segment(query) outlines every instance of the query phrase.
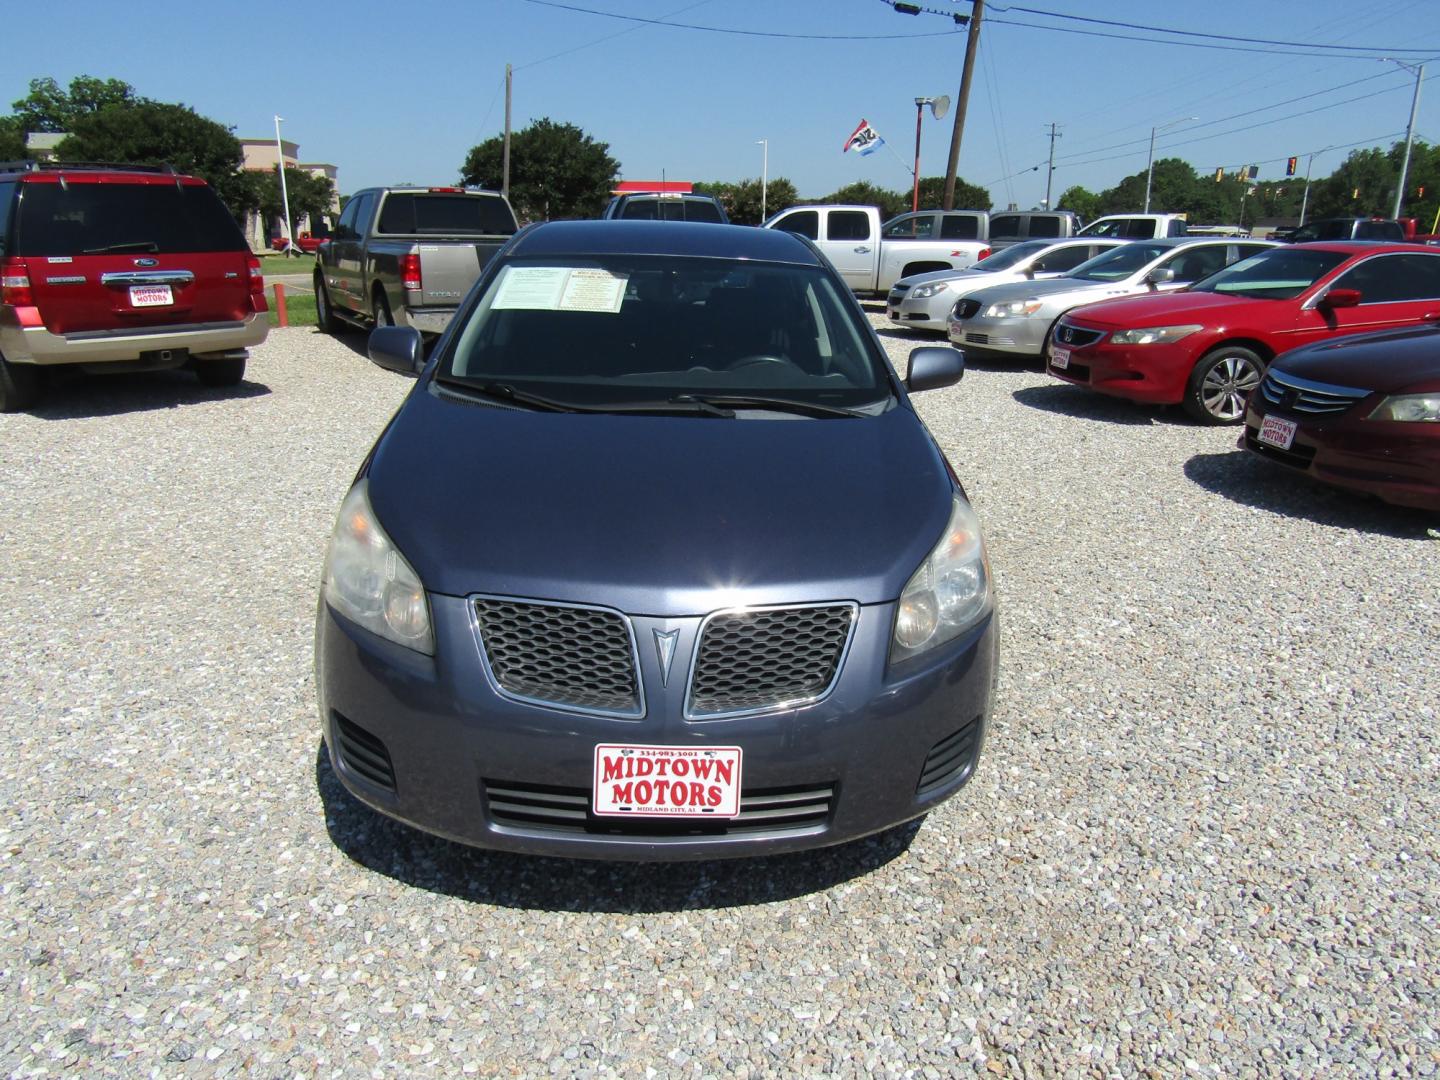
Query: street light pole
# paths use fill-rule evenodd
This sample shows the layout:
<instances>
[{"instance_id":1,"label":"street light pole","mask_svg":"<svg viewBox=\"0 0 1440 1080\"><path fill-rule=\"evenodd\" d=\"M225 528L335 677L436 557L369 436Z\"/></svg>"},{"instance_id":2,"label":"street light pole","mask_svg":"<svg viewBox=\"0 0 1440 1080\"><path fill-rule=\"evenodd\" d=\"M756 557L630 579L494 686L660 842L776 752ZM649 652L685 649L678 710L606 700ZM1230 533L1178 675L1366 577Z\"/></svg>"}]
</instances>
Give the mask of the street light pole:
<instances>
[{"instance_id":1,"label":"street light pole","mask_svg":"<svg viewBox=\"0 0 1440 1080\"><path fill-rule=\"evenodd\" d=\"M1153 159L1155 139L1157 132L1165 130L1178 124L1197 119L1194 115L1188 117L1180 118L1157 127L1152 127L1149 146L1144 204L1144 213L1149 213L1150 205L1153 174Z\"/></svg>"},{"instance_id":2,"label":"street light pole","mask_svg":"<svg viewBox=\"0 0 1440 1080\"><path fill-rule=\"evenodd\" d=\"M1397 186L1392 218L1398 219L1401 213L1413 141L1414 130L1425 66L1421 64L1417 67L1402 61L1386 58L1404 69L1415 73L1416 79L1399 179Z\"/></svg>"},{"instance_id":3,"label":"street light pole","mask_svg":"<svg viewBox=\"0 0 1440 1080\"><path fill-rule=\"evenodd\" d=\"M284 208L286 232L286 252L291 253L294 249L294 235L292 227L288 202L288 191L284 172L285 166L283 147L280 132L280 125L283 118L277 115L274 118L275 125L277 154L277 164L282 192L282 203Z\"/></svg>"},{"instance_id":4,"label":"street light pole","mask_svg":"<svg viewBox=\"0 0 1440 1080\"><path fill-rule=\"evenodd\" d=\"M972 0L972 12L969 20L966 50L948 160L945 185L941 209L950 210L954 208L955 194L959 154L964 129L975 58L977 53L984 5L984 0Z\"/></svg>"},{"instance_id":5,"label":"street light pole","mask_svg":"<svg viewBox=\"0 0 1440 1080\"><path fill-rule=\"evenodd\" d=\"M916 97L914 100L917 110L913 179L912 212L918 211L918 192L921 138L923 107L934 99L927 97Z\"/></svg>"},{"instance_id":6,"label":"street light pole","mask_svg":"<svg viewBox=\"0 0 1440 1080\"><path fill-rule=\"evenodd\" d=\"M766 220L768 177L768 139L756 140L757 144L762 145L762 193L761 224Z\"/></svg>"}]
</instances>

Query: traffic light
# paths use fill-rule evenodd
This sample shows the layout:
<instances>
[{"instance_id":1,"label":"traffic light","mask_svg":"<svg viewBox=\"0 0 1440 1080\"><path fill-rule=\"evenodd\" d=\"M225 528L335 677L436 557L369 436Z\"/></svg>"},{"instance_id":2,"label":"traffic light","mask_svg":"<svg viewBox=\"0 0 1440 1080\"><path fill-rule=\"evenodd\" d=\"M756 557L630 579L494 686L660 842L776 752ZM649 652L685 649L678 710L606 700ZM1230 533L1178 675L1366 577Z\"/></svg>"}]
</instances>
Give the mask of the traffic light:
<instances>
[{"instance_id":1,"label":"traffic light","mask_svg":"<svg viewBox=\"0 0 1440 1080\"><path fill-rule=\"evenodd\" d=\"M1292 176L1296 173L1298 161L1297 157L1291 156L1287 161L1286 176Z\"/></svg>"}]
</instances>

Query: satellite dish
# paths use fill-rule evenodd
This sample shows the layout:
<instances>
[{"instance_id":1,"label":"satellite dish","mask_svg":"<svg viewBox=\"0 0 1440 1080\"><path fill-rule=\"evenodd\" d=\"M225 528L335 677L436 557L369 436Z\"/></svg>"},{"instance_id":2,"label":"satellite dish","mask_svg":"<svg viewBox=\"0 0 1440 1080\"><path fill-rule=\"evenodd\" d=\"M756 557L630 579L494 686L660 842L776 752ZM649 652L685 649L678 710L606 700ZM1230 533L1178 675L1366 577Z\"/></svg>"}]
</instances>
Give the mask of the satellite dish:
<instances>
[{"instance_id":1,"label":"satellite dish","mask_svg":"<svg viewBox=\"0 0 1440 1080\"><path fill-rule=\"evenodd\" d=\"M930 106L934 119L939 120L943 118L948 111L950 103L950 96L943 95L933 99L930 103Z\"/></svg>"}]
</instances>

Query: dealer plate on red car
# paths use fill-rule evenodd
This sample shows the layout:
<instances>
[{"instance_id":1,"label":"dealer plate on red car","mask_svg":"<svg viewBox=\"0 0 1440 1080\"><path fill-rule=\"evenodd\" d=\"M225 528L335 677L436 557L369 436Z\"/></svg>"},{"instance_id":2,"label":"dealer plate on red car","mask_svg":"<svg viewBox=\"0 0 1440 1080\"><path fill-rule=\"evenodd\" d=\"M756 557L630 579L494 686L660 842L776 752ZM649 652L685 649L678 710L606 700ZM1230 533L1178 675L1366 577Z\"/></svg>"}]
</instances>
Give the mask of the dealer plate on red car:
<instances>
[{"instance_id":1,"label":"dealer plate on red car","mask_svg":"<svg viewBox=\"0 0 1440 1080\"><path fill-rule=\"evenodd\" d=\"M627 744L597 744L594 757L593 812L601 816L656 816L698 818L733 818L739 814L742 749L736 746L687 747Z\"/></svg>"},{"instance_id":2,"label":"dealer plate on red car","mask_svg":"<svg viewBox=\"0 0 1440 1080\"><path fill-rule=\"evenodd\" d=\"M133 307L167 306L174 303L171 286L166 285L156 286L131 286L129 290L130 301Z\"/></svg>"},{"instance_id":3,"label":"dealer plate on red car","mask_svg":"<svg viewBox=\"0 0 1440 1080\"><path fill-rule=\"evenodd\" d=\"M1068 367L1070 356L1070 351L1066 349L1052 347L1051 352L1051 364L1054 368L1063 370Z\"/></svg>"},{"instance_id":4,"label":"dealer plate on red car","mask_svg":"<svg viewBox=\"0 0 1440 1080\"><path fill-rule=\"evenodd\" d=\"M1297 429L1297 423L1293 421L1274 416L1265 416L1258 437L1259 441L1286 451L1291 448Z\"/></svg>"}]
</instances>

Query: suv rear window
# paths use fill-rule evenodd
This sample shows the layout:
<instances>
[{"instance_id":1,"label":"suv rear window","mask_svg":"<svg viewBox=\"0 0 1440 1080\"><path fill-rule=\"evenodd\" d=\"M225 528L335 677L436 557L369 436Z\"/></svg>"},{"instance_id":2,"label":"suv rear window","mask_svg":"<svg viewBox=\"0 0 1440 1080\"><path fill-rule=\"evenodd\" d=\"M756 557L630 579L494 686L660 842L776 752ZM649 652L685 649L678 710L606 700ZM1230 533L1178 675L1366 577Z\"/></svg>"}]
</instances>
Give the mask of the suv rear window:
<instances>
[{"instance_id":1,"label":"suv rear window","mask_svg":"<svg viewBox=\"0 0 1440 1080\"><path fill-rule=\"evenodd\" d=\"M415 235L451 235L458 234L511 235L517 230L511 211L500 198L477 195L431 193L427 192L405 193L392 192L385 199L376 232L382 234Z\"/></svg>"},{"instance_id":2,"label":"suv rear window","mask_svg":"<svg viewBox=\"0 0 1440 1080\"><path fill-rule=\"evenodd\" d=\"M622 206L619 217L628 220L649 220L682 221L706 223L724 223L719 208L709 199L650 199L629 199Z\"/></svg>"},{"instance_id":3,"label":"suv rear window","mask_svg":"<svg viewBox=\"0 0 1440 1080\"><path fill-rule=\"evenodd\" d=\"M15 248L10 254L21 256L56 256L112 253L249 251L238 225L210 187L194 184L97 183L71 180L65 185L53 182L24 182L15 227Z\"/></svg>"}]
</instances>

